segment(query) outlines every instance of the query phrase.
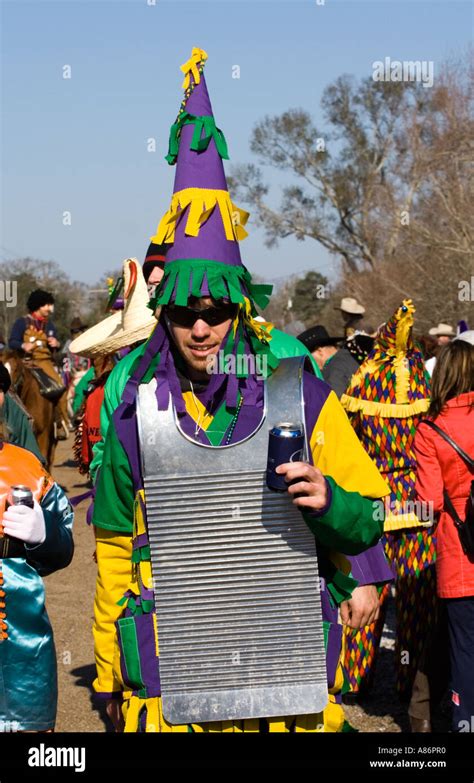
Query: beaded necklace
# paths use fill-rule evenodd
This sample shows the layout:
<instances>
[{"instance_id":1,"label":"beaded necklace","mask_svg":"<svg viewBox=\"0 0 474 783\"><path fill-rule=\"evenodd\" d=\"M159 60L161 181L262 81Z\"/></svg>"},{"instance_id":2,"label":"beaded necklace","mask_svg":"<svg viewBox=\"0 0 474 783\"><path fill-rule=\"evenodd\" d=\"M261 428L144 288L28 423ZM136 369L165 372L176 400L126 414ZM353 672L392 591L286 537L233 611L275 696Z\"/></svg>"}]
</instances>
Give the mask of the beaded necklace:
<instances>
[{"instance_id":1,"label":"beaded necklace","mask_svg":"<svg viewBox=\"0 0 474 783\"><path fill-rule=\"evenodd\" d=\"M227 435L225 441L224 445L229 445L230 441L236 425L241 406L242 406L243 398L241 395L237 407L237 408L233 418Z\"/></svg>"}]
</instances>

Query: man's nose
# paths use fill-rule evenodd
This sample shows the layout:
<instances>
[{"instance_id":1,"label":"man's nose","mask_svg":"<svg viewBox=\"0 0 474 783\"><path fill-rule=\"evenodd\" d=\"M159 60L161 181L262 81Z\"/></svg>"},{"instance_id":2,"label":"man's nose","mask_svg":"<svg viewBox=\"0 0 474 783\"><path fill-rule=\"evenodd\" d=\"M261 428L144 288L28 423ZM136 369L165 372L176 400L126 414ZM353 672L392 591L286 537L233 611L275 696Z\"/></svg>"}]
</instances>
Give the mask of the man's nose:
<instances>
[{"instance_id":1,"label":"man's nose","mask_svg":"<svg viewBox=\"0 0 474 783\"><path fill-rule=\"evenodd\" d=\"M192 330L192 336L196 338L202 339L209 336L210 332L209 325L202 319L197 319L194 324Z\"/></svg>"}]
</instances>

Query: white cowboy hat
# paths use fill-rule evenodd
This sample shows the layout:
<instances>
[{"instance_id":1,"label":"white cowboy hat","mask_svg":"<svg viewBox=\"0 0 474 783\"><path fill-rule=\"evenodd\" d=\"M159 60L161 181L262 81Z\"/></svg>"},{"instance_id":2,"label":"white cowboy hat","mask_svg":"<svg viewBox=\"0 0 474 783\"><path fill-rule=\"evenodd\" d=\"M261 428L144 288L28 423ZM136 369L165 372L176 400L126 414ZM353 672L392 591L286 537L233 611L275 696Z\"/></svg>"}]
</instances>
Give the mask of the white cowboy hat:
<instances>
[{"instance_id":1,"label":"white cowboy hat","mask_svg":"<svg viewBox=\"0 0 474 783\"><path fill-rule=\"evenodd\" d=\"M429 335L434 336L449 336L454 337L455 335L454 329L452 326L445 323L439 323L437 327L434 327L429 330Z\"/></svg>"},{"instance_id":2,"label":"white cowboy hat","mask_svg":"<svg viewBox=\"0 0 474 783\"><path fill-rule=\"evenodd\" d=\"M70 352L91 358L116 352L137 342L148 338L156 325L157 320L148 306L149 298L147 288L139 261L133 257L123 261L124 292L124 309L109 316L80 335L70 343Z\"/></svg>"},{"instance_id":3,"label":"white cowboy hat","mask_svg":"<svg viewBox=\"0 0 474 783\"><path fill-rule=\"evenodd\" d=\"M345 297L341 299L341 303L339 307L335 308L343 311L349 314L356 315L362 315L365 313L365 309L362 305L358 303L357 299L350 297Z\"/></svg>"},{"instance_id":4,"label":"white cowboy hat","mask_svg":"<svg viewBox=\"0 0 474 783\"><path fill-rule=\"evenodd\" d=\"M472 345L474 345L474 330L467 330L457 335L454 339L454 341L464 341Z\"/></svg>"}]
</instances>

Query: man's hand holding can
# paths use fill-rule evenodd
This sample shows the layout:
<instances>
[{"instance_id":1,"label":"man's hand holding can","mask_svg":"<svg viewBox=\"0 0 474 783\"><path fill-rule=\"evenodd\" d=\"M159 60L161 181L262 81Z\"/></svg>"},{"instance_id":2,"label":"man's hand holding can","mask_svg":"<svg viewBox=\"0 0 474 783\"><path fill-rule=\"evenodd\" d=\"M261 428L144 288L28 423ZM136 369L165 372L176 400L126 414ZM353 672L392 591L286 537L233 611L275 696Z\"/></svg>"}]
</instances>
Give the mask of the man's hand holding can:
<instances>
[{"instance_id":1,"label":"man's hand holding can","mask_svg":"<svg viewBox=\"0 0 474 783\"><path fill-rule=\"evenodd\" d=\"M276 473L283 476L285 481L289 485L287 489L288 493L293 496L293 503L299 507L317 510L325 508L329 501L327 483L323 474L319 469L305 462L290 462L281 464L274 469Z\"/></svg>"}]
</instances>

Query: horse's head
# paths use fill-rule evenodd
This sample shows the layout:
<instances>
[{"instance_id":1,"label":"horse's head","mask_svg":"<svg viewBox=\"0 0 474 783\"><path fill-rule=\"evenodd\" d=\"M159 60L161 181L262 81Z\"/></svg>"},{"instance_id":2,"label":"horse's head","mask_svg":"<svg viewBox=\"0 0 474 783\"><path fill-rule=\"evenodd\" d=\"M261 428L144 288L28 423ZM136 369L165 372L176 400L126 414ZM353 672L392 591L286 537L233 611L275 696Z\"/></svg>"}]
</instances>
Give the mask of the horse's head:
<instances>
[{"instance_id":1,"label":"horse's head","mask_svg":"<svg viewBox=\"0 0 474 783\"><path fill-rule=\"evenodd\" d=\"M17 352L12 350L7 350L4 352L3 361L4 365L8 371L12 380L12 385L15 386L20 379L22 374L23 368L23 363L21 358Z\"/></svg>"}]
</instances>

